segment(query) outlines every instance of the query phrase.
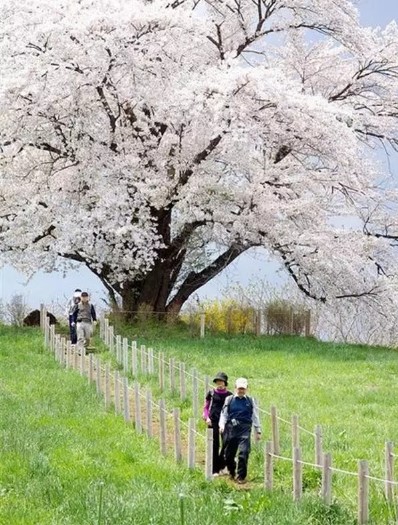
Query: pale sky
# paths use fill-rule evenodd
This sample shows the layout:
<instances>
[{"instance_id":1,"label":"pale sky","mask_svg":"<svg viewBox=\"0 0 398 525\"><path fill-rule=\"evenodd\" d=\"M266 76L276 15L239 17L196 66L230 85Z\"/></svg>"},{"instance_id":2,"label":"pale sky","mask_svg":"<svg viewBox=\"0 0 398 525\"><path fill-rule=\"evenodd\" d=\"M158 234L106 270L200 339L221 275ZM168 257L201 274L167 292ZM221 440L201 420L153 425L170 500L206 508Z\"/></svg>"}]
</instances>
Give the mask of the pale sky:
<instances>
[{"instance_id":1,"label":"pale sky","mask_svg":"<svg viewBox=\"0 0 398 525\"><path fill-rule=\"evenodd\" d=\"M55 272L48 274L39 271L29 280L9 266L0 269L0 299L7 303L13 294L22 294L30 307L38 307L41 301L50 306L51 303L63 304L72 293L75 288L85 289L91 293L93 301L99 305L102 298L106 297L106 292L99 280L83 266L77 270L67 272L66 276ZM238 282L245 284L254 279L266 279L276 285L287 280L287 275L276 260L271 257L264 251L259 250L255 253L251 252L242 256L221 274L206 285L197 294L202 298L206 297L211 298L218 296L229 282ZM384 26L394 19L398 20L398 0L359 0L358 4L360 11L362 24L370 26ZM398 172L398 157L396 156L393 162L393 170Z\"/></svg>"}]
</instances>

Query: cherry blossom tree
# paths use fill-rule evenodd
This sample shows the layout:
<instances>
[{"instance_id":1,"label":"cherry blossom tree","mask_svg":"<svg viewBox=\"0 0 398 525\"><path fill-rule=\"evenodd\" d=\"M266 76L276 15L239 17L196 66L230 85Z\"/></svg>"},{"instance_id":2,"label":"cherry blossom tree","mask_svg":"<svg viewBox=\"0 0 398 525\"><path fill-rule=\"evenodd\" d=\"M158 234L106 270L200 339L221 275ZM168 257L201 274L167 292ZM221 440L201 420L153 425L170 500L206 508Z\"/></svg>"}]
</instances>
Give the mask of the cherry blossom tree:
<instances>
[{"instance_id":1,"label":"cherry blossom tree","mask_svg":"<svg viewBox=\"0 0 398 525\"><path fill-rule=\"evenodd\" d=\"M50 270L74 261L83 263L100 278L112 295L121 294L124 310L135 311L145 304L155 312L179 311L187 298L248 249L262 246L278 256L300 289L308 296L324 302L343 297L365 297L383 307L395 302L397 259L394 245L398 237L395 190L390 176L374 154L380 146L390 151L398 145L398 30L394 22L383 30L360 27L356 6L350 0L60 0L3 0L0 9L0 148L0 257L30 273L39 268Z\"/></svg>"}]
</instances>

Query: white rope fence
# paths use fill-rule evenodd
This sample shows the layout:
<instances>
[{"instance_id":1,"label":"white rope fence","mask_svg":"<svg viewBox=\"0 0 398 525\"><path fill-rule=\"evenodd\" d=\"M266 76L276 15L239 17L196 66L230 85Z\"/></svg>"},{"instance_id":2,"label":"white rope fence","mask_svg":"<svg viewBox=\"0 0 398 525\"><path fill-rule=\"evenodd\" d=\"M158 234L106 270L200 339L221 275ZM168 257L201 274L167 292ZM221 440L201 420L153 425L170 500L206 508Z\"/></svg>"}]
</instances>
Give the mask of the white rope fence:
<instances>
[{"instance_id":1,"label":"white rope fence","mask_svg":"<svg viewBox=\"0 0 398 525\"><path fill-rule=\"evenodd\" d=\"M152 398L152 392L150 388L146 388L146 393L142 392L139 382L135 379L131 387L127 376L122 376L119 370L111 371L109 364L103 365L98 357L96 359L92 353L86 355L84 348L79 356L77 350L73 351L70 342L55 333L55 329L46 322L44 325L45 343L54 354L56 360L65 367L74 369L87 378L89 383L95 383L98 394L102 394L107 408L113 406L116 414L122 414L126 423L132 423L137 433L145 433L150 437L159 436L161 454L167 455L172 444L176 462L182 462L185 455L188 468L196 468L202 464L198 455L204 453L205 465L205 479L212 480L212 466L213 434L211 429L206 429L205 434L196 431L196 418L189 418L188 424L180 418L180 408L173 408L172 411L167 410L165 400L161 399L156 403ZM186 435L187 450L183 452L182 426ZM120 347L119 338L115 345L115 351ZM204 445L198 450L198 438ZM157 433L153 432L155 424L158 429Z\"/></svg>"},{"instance_id":2,"label":"white rope fence","mask_svg":"<svg viewBox=\"0 0 398 525\"><path fill-rule=\"evenodd\" d=\"M127 423L133 422L136 432L145 432L152 438L155 434L153 426L157 426L161 453L166 456L171 440L173 446L175 461L181 462L183 457L181 428L185 429L187 441L186 459L188 468L197 467L197 436L205 445L205 479L212 480L212 429L206 429L206 436L196 430L196 421L199 416L199 383L206 394L210 385L209 376L201 377L196 369L186 370L185 364L172 358L167 359L164 352L156 352L142 344L139 349L136 342L114 334L114 330L107 319L100 319L100 337L115 357L118 364L126 375L122 376L117 369L112 374L109 363L103 366L98 358L94 361L92 354L87 358L83 351L81 357L72 351L70 343L61 338L49 324L43 309L41 319L45 345L53 351L56 359L65 366L80 370L81 375L87 375L89 383L95 382L97 392L103 394L107 409L113 405L116 413L122 413ZM359 525L366 525L369 521L369 482L383 483L387 503L392 504L396 496L394 489L398 484L394 479L394 461L398 454L394 453L392 442L385 442L385 478L369 475L368 460L359 460L357 473L333 467L331 453L324 452L322 426L316 425L313 432L300 426L298 416L293 414L291 422L279 416L274 405L269 411L259 408L259 413L266 415L270 423L271 440L267 441L264 448L264 489L273 490L274 461L286 461L292 463L292 493L294 501L299 501L303 493L303 466L322 471L321 496L326 505L332 504L332 479L334 473L356 477L358 481L357 520ZM178 408L167 411L165 399L161 398L157 404L153 399L150 387L143 395L138 379L147 379L158 377L159 392L164 393L168 390L174 395L178 394L181 401L190 398L192 413L187 422L182 419ZM314 439L314 462L303 460L300 442L300 431ZM281 454L280 422L291 427L291 457ZM133 388L129 387L128 374L133 377ZM145 407L143 419L142 400Z\"/></svg>"}]
</instances>

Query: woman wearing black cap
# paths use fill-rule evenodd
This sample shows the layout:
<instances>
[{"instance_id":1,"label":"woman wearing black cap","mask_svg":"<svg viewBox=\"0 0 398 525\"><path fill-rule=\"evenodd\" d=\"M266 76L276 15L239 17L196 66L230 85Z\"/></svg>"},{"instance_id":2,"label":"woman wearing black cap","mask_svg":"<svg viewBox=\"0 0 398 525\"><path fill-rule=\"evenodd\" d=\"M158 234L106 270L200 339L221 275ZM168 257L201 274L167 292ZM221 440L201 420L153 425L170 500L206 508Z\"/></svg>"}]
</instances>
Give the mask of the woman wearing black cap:
<instances>
[{"instance_id":1,"label":"woman wearing black cap","mask_svg":"<svg viewBox=\"0 0 398 525\"><path fill-rule=\"evenodd\" d=\"M232 394L227 388L228 382L228 377L224 372L220 372L214 377L213 382L216 385L206 394L205 403L203 411L203 418L208 426L213 429L213 475L215 476L219 475L220 471L225 468L224 447L220 447L219 421L221 413L226 397Z\"/></svg>"}]
</instances>

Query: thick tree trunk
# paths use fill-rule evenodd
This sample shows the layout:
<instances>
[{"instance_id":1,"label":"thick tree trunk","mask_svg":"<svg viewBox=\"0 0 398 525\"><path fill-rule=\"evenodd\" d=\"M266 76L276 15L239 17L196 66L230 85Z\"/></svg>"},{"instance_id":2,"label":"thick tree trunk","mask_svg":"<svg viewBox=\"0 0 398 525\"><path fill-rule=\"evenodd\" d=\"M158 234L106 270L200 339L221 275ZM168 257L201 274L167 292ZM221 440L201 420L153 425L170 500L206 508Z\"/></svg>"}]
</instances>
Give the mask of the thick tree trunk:
<instances>
[{"instance_id":1,"label":"thick tree trunk","mask_svg":"<svg viewBox=\"0 0 398 525\"><path fill-rule=\"evenodd\" d=\"M127 319L134 319L139 314L153 315L155 319L164 319L166 312L166 308L169 295L169 289L170 277L172 269L166 264L158 261L150 272L143 279L135 281L130 281L123 283L123 287L118 288L118 292L122 299L122 309Z\"/></svg>"},{"instance_id":2,"label":"thick tree trunk","mask_svg":"<svg viewBox=\"0 0 398 525\"><path fill-rule=\"evenodd\" d=\"M184 304L192 294L219 273L247 248L240 246L233 246L228 249L200 272L190 272L178 289L173 289L176 275L180 267L178 260L158 260L151 271L142 280L126 282L122 286L116 289L122 298L122 309L127 319L135 319L139 314L150 316L159 320L164 320L168 314L177 315Z\"/></svg>"}]
</instances>

